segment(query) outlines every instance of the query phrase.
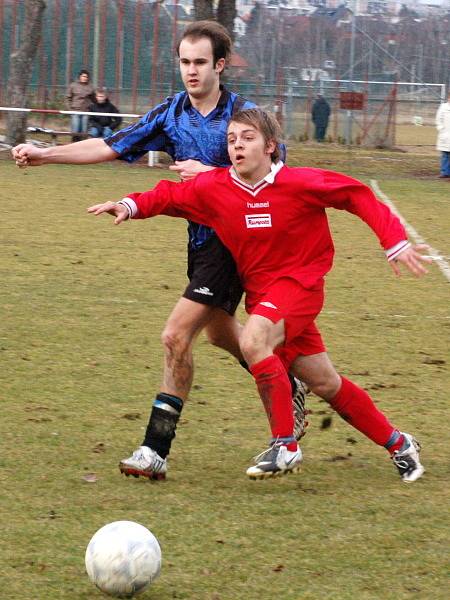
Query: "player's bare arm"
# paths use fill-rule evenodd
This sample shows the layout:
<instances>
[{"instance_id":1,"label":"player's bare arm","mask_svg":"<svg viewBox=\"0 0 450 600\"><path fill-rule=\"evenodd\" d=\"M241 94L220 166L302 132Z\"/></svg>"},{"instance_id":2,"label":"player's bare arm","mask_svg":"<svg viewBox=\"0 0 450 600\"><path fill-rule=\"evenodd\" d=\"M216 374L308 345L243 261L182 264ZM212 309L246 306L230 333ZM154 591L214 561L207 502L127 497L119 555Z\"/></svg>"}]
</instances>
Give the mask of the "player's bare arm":
<instances>
[{"instance_id":1,"label":"player's bare arm","mask_svg":"<svg viewBox=\"0 0 450 600\"><path fill-rule=\"evenodd\" d=\"M123 205L108 201L108 202L91 206L87 210L87 212L96 215L96 216L105 213L115 216L114 224L117 225L128 219L129 214L127 210Z\"/></svg>"},{"instance_id":2,"label":"player's bare arm","mask_svg":"<svg viewBox=\"0 0 450 600\"><path fill-rule=\"evenodd\" d=\"M45 148L38 148L31 144L20 144L12 149L12 155L18 167L38 166L49 164L89 164L108 161L117 158L118 154L113 150L100 138L93 138L70 144Z\"/></svg>"},{"instance_id":3,"label":"player's bare arm","mask_svg":"<svg viewBox=\"0 0 450 600\"><path fill-rule=\"evenodd\" d=\"M420 277L426 274L429 271L424 267L423 263L432 264L432 258L426 255L422 254L422 252L429 252L430 248L424 244L418 244L420 245L410 246L397 255L395 259L390 261L390 264L396 276L401 277L401 272L399 266L399 262L416 277Z\"/></svg>"},{"instance_id":4,"label":"player's bare arm","mask_svg":"<svg viewBox=\"0 0 450 600\"><path fill-rule=\"evenodd\" d=\"M181 180L185 181L194 178L198 173L209 171L215 168L212 166L205 165L199 161L191 159L182 161L177 161L172 165L169 166L169 169L179 174Z\"/></svg>"}]
</instances>

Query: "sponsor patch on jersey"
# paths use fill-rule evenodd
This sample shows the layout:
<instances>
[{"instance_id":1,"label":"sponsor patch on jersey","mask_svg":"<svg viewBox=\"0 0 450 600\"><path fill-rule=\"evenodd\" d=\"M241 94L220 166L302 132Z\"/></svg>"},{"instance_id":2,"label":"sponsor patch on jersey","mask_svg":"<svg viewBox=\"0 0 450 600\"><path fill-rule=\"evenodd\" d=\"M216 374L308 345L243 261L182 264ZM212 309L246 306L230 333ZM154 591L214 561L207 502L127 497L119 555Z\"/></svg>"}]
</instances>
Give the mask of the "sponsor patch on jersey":
<instances>
[{"instance_id":1,"label":"sponsor patch on jersey","mask_svg":"<svg viewBox=\"0 0 450 600\"><path fill-rule=\"evenodd\" d=\"M263 228L272 227L271 218L271 214L255 214L251 215L245 215L246 223L247 228Z\"/></svg>"}]
</instances>

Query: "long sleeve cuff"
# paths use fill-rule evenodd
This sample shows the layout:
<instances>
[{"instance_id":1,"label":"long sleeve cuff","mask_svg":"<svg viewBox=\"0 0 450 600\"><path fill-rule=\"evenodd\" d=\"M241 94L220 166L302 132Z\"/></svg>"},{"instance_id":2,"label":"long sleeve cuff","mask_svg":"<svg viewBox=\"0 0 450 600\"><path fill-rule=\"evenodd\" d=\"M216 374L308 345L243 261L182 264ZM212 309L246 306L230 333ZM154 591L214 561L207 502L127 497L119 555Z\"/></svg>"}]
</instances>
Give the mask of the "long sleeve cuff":
<instances>
[{"instance_id":1,"label":"long sleeve cuff","mask_svg":"<svg viewBox=\"0 0 450 600\"><path fill-rule=\"evenodd\" d=\"M411 243L407 240L403 240L391 248L385 251L386 256L388 261L391 261L396 259L401 252L402 252L411 246Z\"/></svg>"},{"instance_id":2,"label":"long sleeve cuff","mask_svg":"<svg viewBox=\"0 0 450 600\"><path fill-rule=\"evenodd\" d=\"M129 219L133 218L137 214L138 210L136 203L130 198L126 197L121 200L117 203L123 206L127 209Z\"/></svg>"}]
</instances>

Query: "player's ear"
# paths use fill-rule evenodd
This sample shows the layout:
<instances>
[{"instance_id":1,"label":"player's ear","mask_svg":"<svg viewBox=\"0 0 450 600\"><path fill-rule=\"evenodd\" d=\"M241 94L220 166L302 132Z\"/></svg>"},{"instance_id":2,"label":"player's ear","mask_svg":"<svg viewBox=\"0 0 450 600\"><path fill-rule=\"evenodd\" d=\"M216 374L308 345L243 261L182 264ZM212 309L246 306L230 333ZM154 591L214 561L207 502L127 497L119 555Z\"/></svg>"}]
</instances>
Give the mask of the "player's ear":
<instances>
[{"instance_id":1,"label":"player's ear","mask_svg":"<svg viewBox=\"0 0 450 600\"><path fill-rule=\"evenodd\" d=\"M217 60L215 67L216 72L220 74L221 73L223 72L225 65L225 58L221 58Z\"/></svg>"},{"instance_id":2,"label":"player's ear","mask_svg":"<svg viewBox=\"0 0 450 600\"><path fill-rule=\"evenodd\" d=\"M269 140L266 144L265 154L266 153L271 155L275 150L277 146L277 144L275 140Z\"/></svg>"}]
</instances>

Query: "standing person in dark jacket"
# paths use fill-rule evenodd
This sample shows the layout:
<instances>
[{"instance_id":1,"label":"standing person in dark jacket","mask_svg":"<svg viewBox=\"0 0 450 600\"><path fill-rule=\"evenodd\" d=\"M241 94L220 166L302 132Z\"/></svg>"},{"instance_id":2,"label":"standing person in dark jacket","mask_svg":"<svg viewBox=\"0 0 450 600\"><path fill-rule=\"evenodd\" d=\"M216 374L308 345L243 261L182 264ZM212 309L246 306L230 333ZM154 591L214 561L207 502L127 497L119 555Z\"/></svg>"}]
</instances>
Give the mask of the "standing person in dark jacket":
<instances>
[{"instance_id":1,"label":"standing person in dark jacket","mask_svg":"<svg viewBox=\"0 0 450 600\"><path fill-rule=\"evenodd\" d=\"M98 138L105 138L110 136L113 132L122 122L122 117L104 116L94 115L89 117L89 127L88 132L91 137ZM109 101L106 90L103 88L101 89L97 89L95 93L95 100L89 107L88 111L95 113L120 113L116 106Z\"/></svg>"},{"instance_id":2,"label":"standing person in dark jacket","mask_svg":"<svg viewBox=\"0 0 450 600\"><path fill-rule=\"evenodd\" d=\"M317 98L313 104L311 113L313 122L315 126L315 131L314 136L317 141L320 142L324 140L331 112L331 109L329 104L324 97L318 93Z\"/></svg>"},{"instance_id":3,"label":"standing person in dark jacket","mask_svg":"<svg viewBox=\"0 0 450 600\"><path fill-rule=\"evenodd\" d=\"M77 80L70 83L66 95L66 103L69 110L84 112L88 110L89 106L94 99L94 88L90 81L90 75L87 70L83 69L79 72ZM84 136L79 134L86 134L88 126L88 115L75 114L71 116L71 131L73 132L72 141L75 142L80 141Z\"/></svg>"}]
</instances>

